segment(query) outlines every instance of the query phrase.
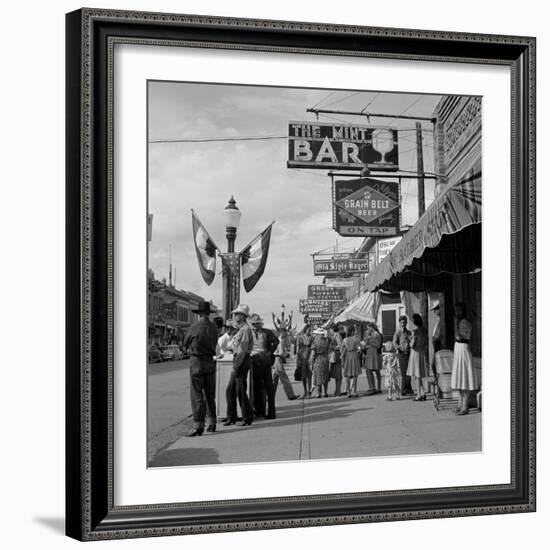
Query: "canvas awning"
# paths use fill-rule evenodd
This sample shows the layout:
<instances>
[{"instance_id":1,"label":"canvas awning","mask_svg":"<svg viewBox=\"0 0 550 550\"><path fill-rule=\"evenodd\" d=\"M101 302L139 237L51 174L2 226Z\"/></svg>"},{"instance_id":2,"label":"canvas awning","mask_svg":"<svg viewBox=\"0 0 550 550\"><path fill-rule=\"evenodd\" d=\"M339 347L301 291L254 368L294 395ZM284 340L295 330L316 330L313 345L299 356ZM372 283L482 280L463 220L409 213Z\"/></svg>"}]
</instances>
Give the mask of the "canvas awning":
<instances>
[{"instance_id":1,"label":"canvas awning","mask_svg":"<svg viewBox=\"0 0 550 550\"><path fill-rule=\"evenodd\" d=\"M367 278L366 287L369 292L377 289L396 290L417 290L429 288L434 276L448 277L452 274L473 272L481 268L481 223L482 219L481 204L481 161L478 161L468 173L454 184L450 185L429 207L425 213Z\"/></svg>"},{"instance_id":2,"label":"canvas awning","mask_svg":"<svg viewBox=\"0 0 550 550\"><path fill-rule=\"evenodd\" d=\"M347 321L362 322L376 322L380 305L380 296L378 292L366 292L352 302L340 313L331 321L334 323L342 323Z\"/></svg>"}]
</instances>

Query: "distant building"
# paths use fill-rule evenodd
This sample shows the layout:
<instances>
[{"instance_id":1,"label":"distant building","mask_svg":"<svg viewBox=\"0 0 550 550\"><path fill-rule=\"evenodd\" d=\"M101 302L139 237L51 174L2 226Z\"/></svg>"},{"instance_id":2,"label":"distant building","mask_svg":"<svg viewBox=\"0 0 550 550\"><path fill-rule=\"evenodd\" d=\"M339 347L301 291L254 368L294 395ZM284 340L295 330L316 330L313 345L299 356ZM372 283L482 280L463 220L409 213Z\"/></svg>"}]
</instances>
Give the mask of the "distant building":
<instances>
[{"instance_id":1,"label":"distant building","mask_svg":"<svg viewBox=\"0 0 550 550\"><path fill-rule=\"evenodd\" d=\"M182 345L187 329L199 318L192 310L196 309L200 301L205 301L204 297L189 291L178 289L166 283L166 279L161 281L154 278L154 274L150 269L148 285L148 344L166 345L171 344ZM210 301L212 311L214 315L220 310Z\"/></svg>"}]
</instances>

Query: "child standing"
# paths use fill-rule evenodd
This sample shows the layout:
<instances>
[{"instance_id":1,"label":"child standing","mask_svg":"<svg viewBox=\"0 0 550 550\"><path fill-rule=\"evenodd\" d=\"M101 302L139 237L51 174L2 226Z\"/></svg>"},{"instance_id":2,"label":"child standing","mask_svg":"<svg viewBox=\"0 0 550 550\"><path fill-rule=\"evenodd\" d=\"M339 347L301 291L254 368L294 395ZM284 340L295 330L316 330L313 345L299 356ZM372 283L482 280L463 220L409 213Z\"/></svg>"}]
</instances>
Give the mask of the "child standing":
<instances>
[{"instance_id":1,"label":"child standing","mask_svg":"<svg viewBox=\"0 0 550 550\"><path fill-rule=\"evenodd\" d=\"M383 359L385 371L385 383L388 392L386 400L393 401L393 394L396 394L396 399L400 400L402 389L402 377L397 354L393 353L389 354L386 354Z\"/></svg>"}]
</instances>

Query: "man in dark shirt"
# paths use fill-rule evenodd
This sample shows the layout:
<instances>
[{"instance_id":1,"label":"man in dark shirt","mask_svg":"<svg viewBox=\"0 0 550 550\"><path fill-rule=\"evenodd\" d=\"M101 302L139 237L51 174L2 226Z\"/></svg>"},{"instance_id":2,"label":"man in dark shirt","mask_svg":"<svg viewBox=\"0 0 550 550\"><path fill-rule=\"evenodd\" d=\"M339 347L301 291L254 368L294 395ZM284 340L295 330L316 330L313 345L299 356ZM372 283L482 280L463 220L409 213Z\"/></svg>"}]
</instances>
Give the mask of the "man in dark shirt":
<instances>
[{"instance_id":1,"label":"man in dark shirt","mask_svg":"<svg viewBox=\"0 0 550 550\"><path fill-rule=\"evenodd\" d=\"M207 415L208 424L207 431L216 432L216 412L215 393L216 363L214 359L218 335L216 325L209 320L210 311L210 303L202 300L194 311L201 318L190 327L184 341L184 347L188 348L190 353L190 392L193 417L193 430L188 433L188 437L200 436L204 433L205 419Z\"/></svg>"},{"instance_id":2,"label":"man in dark shirt","mask_svg":"<svg viewBox=\"0 0 550 550\"><path fill-rule=\"evenodd\" d=\"M393 346L397 354L398 361L402 378L402 396L414 394L411 383L411 378L407 374L408 363L410 355L410 345L412 334L407 327L407 317L403 314L399 319L400 328L395 333L393 339Z\"/></svg>"}]
</instances>

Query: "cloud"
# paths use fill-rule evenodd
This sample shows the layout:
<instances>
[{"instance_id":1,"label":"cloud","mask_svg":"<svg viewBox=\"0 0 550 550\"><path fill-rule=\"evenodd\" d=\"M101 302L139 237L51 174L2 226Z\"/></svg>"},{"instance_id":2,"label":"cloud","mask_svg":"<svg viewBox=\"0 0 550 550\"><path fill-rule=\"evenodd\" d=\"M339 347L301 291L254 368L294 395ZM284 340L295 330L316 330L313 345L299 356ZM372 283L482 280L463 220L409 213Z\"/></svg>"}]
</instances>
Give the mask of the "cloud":
<instances>
[{"instance_id":1,"label":"cloud","mask_svg":"<svg viewBox=\"0 0 550 550\"><path fill-rule=\"evenodd\" d=\"M212 286L205 285L200 275L193 245L190 209L194 209L218 246L225 250L226 244L223 210L230 196L234 196L242 213L236 246L238 251L275 219L268 262L264 275L250 295L242 291L241 300L248 303L267 320L272 311L278 312L282 303L297 313L299 299L305 296L308 284L321 281L313 276L312 253L334 245L338 236L332 229L331 180L324 171L289 170L286 166L288 152L286 139L263 141L214 141L202 143L166 143L149 145L149 211L154 214L153 239L149 247L149 263L158 278L168 275L168 249L172 249L172 262L177 270L177 287L199 293L221 306L221 276L219 272ZM327 90L310 90L153 82L149 86L149 139L172 138L195 138L262 135L286 135L288 120L309 119L304 110L327 97ZM415 207L412 184L407 184L406 208L402 221L415 218ZM402 110L411 102L410 97L391 94L389 105ZM372 94L354 95L355 106L360 109L372 98ZM410 165L413 152L403 154L402 162ZM347 239L348 245L359 246L361 239Z\"/></svg>"}]
</instances>

